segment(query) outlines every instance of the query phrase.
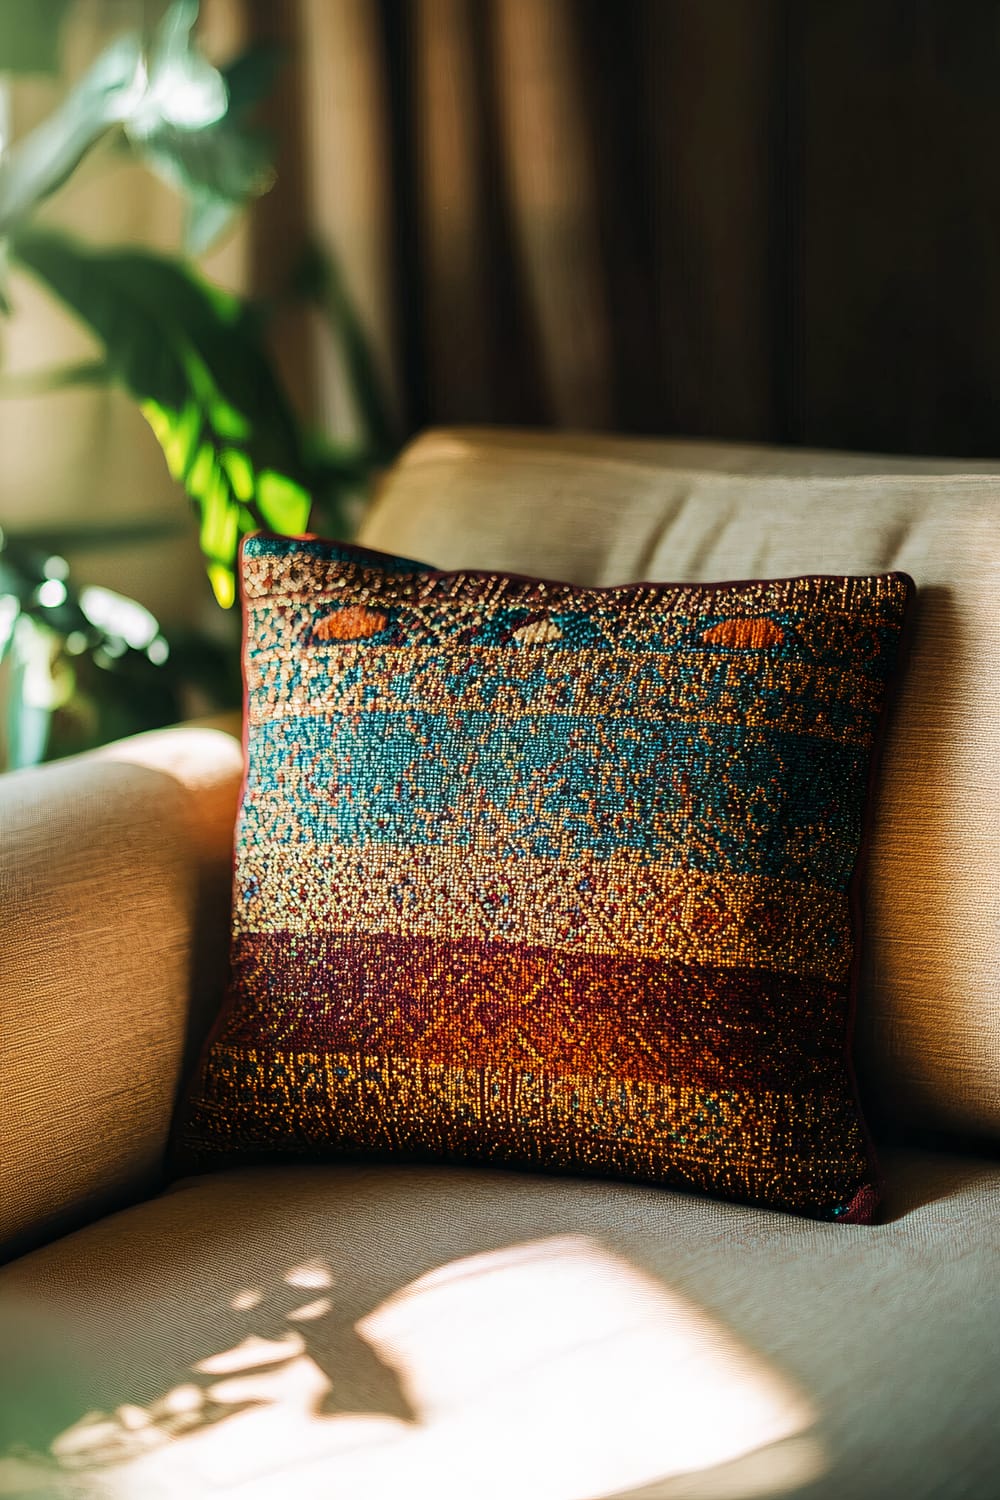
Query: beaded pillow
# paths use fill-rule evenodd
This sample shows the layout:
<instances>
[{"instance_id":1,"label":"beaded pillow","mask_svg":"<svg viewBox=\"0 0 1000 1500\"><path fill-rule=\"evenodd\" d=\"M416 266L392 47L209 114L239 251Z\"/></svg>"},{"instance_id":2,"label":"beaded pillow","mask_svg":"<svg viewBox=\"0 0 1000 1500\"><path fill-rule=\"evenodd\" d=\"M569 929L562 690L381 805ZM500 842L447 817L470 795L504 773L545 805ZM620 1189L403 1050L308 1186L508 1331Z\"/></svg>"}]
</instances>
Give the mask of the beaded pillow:
<instances>
[{"instance_id":1,"label":"beaded pillow","mask_svg":"<svg viewBox=\"0 0 1000 1500\"><path fill-rule=\"evenodd\" d=\"M858 1104L849 1053L858 941L858 883L873 755L912 582L903 574L597 589L482 572L447 572L339 543L254 536L242 548L248 768L237 833L231 986L190 1095L181 1137L188 1162L368 1152L635 1178L840 1221L868 1220L878 1200L878 1179Z\"/></svg>"}]
</instances>

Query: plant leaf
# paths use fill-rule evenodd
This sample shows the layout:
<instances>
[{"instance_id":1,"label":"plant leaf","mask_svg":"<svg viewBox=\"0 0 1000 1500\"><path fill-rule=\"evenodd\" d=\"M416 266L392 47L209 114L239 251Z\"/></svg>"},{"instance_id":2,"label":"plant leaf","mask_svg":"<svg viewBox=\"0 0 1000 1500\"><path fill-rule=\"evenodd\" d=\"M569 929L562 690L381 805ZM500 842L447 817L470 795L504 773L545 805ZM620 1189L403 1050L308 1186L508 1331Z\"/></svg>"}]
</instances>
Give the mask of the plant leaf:
<instances>
[{"instance_id":1,"label":"plant leaf","mask_svg":"<svg viewBox=\"0 0 1000 1500\"><path fill-rule=\"evenodd\" d=\"M12 641L7 709L6 737L7 763L12 770L37 765L44 759L48 741L51 718L56 702L51 666L51 632L27 615L21 614L17 620Z\"/></svg>"},{"instance_id":2,"label":"plant leaf","mask_svg":"<svg viewBox=\"0 0 1000 1500\"><path fill-rule=\"evenodd\" d=\"M88 248L50 231L35 228L18 234L11 245L15 258L66 303L103 342L107 366L138 403L162 446L172 475L183 483L200 516L203 546L218 599L231 604L234 596L233 569L240 532L262 525L298 533L306 528L310 506L309 479L295 419L240 301L212 287L178 263L142 250Z\"/></svg>"},{"instance_id":3,"label":"plant leaf","mask_svg":"<svg viewBox=\"0 0 1000 1500\"><path fill-rule=\"evenodd\" d=\"M59 30L72 0L30 0L29 4L0 6L0 72L18 73L55 74L59 69Z\"/></svg>"},{"instance_id":4,"label":"plant leaf","mask_svg":"<svg viewBox=\"0 0 1000 1500\"><path fill-rule=\"evenodd\" d=\"M12 312L12 305L9 294L9 252L6 240L0 240L0 315L6 316Z\"/></svg>"},{"instance_id":5,"label":"plant leaf","mask_svg":"<svg viewBox=\"0 0 1000 1500\"><path fill-rule=\"evenodd\" d=\"M182 130L166 126L141 143L139 150L144 161L164 181L189 199L185 231L185 247L190 255L200 255L222 233L247 198L264 193L273 181L271 140L259 132L242 128L226 120L202 130Z\"/></svg>"},{"instance_id":6,"label":"plant leaf","mask_svg":"<svg viewBox=\"0 0 1000 1500\"><path fill-rule=\"evenodd\" d=\"M189 191L184 222L183 241L186 254L193 259L199 258L219 240L224 236L236 219L241 205L207 190L193 188Z\"/></svg>"},{"instance_id":7,"label":"plant leaf","mask_svg":"<svg viewBox=\"0 0 1000 1500\"><path fill-rule=\"evenodd\" d=\"M211 70L222 92L222 105L211 118L172 117L168 109L171 88L180 93L208 87L201 70L209 66L194 49L188 30L182 43L178 32L165 52L154 54L151 77L152 107L127 123L126 131L136 151L152 170L188 200L184 242L189 255L200 255L222 233L246 199L268 190L273 180L273 143L269 135L251 126L248 118L272 86L282 55L277 49L256 45L219 73ZM158 87L164 98L161 106L155 104Z\"/></svg>"},{"instance_id":8,"label":"plant leaf","mask_svg":"<svg viewBox=\"0 0 1000 1500\"><path fill-rule=\"evenodd\" d=\"M147 85L141 98L130 113L126 124L129 135L135 140L142 140L165 126L188 131L197 131L214 124L227 113L228 91L222 75L197 48L193 34L199 11L199 0L175 0L163 18L150 51L147 66Z\"/></svg>"},{"instance_id":9,"label":"plant leaf","mask_svg":"<svg viewBox=\"0 0 1000 1500\"><path fill-rule=\"evenodd\" d=\"M137 601L102 587L76 588L64 559L33 547L29 537L0 533L0 658L11 648L6 704L8 762L13 766L33 765L40 760L85 749L132 732L176 721L182 714L181 686L186 681L198 681L212 694L224 648L210 642L201 650L193 637L187 637L186 665L175 660L154 616Z\"/></svg>"},{"instance_id":10,"label":"plant leaf","mask_svg":"<svg viewBox=\"0 0 1000 1500\"><path fill-rule=\"evenodd\" d=\"M12 147L0 163L0 233L7 232L61 185L100 137L112 126L124 120L134 108L145 87L139 39L133 34L119 38L103 51L58 108Z\"/></svg>"},{"instance_id":11,"label":"plant leaf","mask_svg":"<svg viewBox=\"0 0 1000 1500\"><path fill-rule=\"evenodd\" d=\"M2 663L12 642L15 627L20 611L19 599L10 594L0 594L0 663Z\"/></svg>"},{"instance_id":12,"label":"plant leaf","mask_svg":"<svg viewBox=\"0 0 1000 1500\"><path fill-rule=\"evenodd\" d=\"M229 99L229 116L244 122L271 92L281 68L287 60L287 51L280 46L259 42L253 44L221 69L227 87Z\"/></svg>"},{"instance_id":13,"label":"plant leaf","mask_svg":"<svg viewBox=\"0 0 1000 1500\"><path fill-rule=\"evenodd\" d=\"M64 366L0 376L0 398L15 398L45 394L58 390L82 386L106 385L110 377L110 371L103 360L89 360Z\"/></svg>"}]
</instances>

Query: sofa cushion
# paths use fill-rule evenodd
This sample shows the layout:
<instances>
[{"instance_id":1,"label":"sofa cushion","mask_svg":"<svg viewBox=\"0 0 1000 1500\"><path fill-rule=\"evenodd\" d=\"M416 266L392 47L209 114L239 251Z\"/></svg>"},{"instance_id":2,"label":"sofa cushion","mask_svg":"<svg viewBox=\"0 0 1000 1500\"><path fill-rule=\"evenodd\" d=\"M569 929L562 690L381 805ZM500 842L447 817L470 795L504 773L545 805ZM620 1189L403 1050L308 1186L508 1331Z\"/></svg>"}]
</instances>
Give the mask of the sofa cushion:
<instances>
[{"instance_id":1,"label":"sofa cushion","mask_svg":"<svg viewBox=\"0 0 1000 1500\"><path fill-rule=\"evenodd\" d=\"M0 1347L17 1355L0 1361L0 1496L258 1499L286 1493L300 1500L470 1500L665 1500L784 1494L816 1500L990 1500L1000 1463L997 1387L1000 1166L983 1161L902 1153L891 1162L884 1224L860 1227L827 1225L634 1185L453 1168L314 1166L243 1169L180 1182L168 1193L54 1244L0 1271Z\"/></svg>"},{"instance_id":2,"label":"sofa cushion","mask_svg":"<svg viewBox=\"0 0 1000 1500\"><path fill-rule=\"evenodd\" d=\"M305 1156L355 1150L636 1177L851 1223L869 1219L879 1193L847 1057L857 943L853 923L871 762L912 585L904 575L597 590L494 573L449 573L336 542L257 535L243 545L249 760L237 838L232 986L187 1111L183 1145L209 1164L235 1152Z\"/></svg>"},{"instance_id":3,"label":"sofa cushion","mask_svg":"<svg viewBox=\"0 0 1000 1500\"><path fill-rule=\"evenodd\" d=\"M165 1147L187 1050L196 1051L217 1005L226 965L232 862L232 831L242 772L241 748L226 725L221 733L207 726L155 731L44 767L4 774L0 788L0 1261L162 1185Z\"/></svg>"},{"instance_id":4,"label":"sofa cushion","mask_svg":"<svg viewBox=\"0 0 1000 1500\"><path fill-rule=\"evenodd\" d=\"M919 585L913 646L886 752L874 824L866 914L866 969L859 1013L862 1062L891 1118L1000 1138L1000 548L1000 472L995 464L908 460L675 441L664 442L481 430L430 433L416 442L389 475L359 537L366 545L433 558L441 567L503 569L605 585L642 577L698 581L822 572L868 573L901 568Z\"/></svg>"}]
</instances>

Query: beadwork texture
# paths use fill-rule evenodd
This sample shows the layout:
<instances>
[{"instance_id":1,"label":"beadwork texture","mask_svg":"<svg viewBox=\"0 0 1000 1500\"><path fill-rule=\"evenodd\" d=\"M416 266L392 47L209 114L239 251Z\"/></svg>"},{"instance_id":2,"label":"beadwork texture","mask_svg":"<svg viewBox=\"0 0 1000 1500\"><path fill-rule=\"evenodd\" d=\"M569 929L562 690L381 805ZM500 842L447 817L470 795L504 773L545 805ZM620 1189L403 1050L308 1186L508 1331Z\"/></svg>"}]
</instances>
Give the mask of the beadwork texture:
<instances>
[{"instance_id":1,"label":"beadwork texture","mask_svg":"<svg viewBox=\"0 0 1000 1500\"><path fill-rule=\"evenodd\" d=\"M847 1222L870 1218L879 1190L848 1061L857 935L857 880L873 751L912 582L904 575L590 589L505 575L449 573L337 543L256 536L243 545L248 769L237 834L232 972L227 1002L201 1062L181 1137L188 1160L370 1152L627 1176Z\"/></svg>"}]
</instances>

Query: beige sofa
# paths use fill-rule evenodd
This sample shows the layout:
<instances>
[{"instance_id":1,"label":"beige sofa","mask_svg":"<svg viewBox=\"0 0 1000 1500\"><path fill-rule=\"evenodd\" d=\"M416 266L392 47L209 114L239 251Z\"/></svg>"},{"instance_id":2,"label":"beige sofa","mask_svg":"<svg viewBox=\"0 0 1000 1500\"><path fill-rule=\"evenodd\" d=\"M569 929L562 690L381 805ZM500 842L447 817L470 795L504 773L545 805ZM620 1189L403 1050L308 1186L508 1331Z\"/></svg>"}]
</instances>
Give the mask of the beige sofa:
<instances>
[{"instance_id":1,"label":"beige sofa","mask_svg":"<svg viewBox=\"0 0 1000 1500\"><path fill-rule=\"evenodd\" d=\"M460 431L425 435L399 461L364 526L364 541L447 566L481 565L603 583L639 578L699 579L906 568L922 588L911 659L888 738L872 844L857 1055L890 1186L880 1222L871 1228L821 1224L634 1185L466 1169L344 1164L244 1169L164 1185L164 1154L178 1087L217 998L225 956L231 833L241 771L240 746L223 728L185 727L0 781L0 1030L3 1040L0 1157L0 1496L276 1496L461 1500L787 1496L983 1500L1000 1494L1000 492L998 468L704 445Z\"/></svg>"}]
</instances>

